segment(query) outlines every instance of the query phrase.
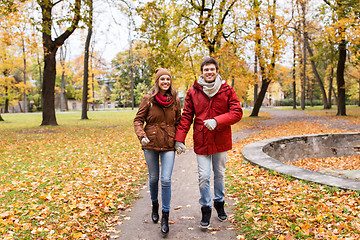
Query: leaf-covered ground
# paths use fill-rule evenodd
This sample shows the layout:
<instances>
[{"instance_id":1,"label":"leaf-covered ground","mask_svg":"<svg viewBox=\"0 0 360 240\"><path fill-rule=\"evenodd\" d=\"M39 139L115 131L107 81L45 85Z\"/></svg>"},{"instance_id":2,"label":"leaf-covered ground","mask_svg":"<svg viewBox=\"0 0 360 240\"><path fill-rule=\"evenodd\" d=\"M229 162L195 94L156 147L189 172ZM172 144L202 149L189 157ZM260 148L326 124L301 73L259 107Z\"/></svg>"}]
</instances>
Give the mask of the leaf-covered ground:
<instances>
[{"instance_id":1,"label":"leaf-covered ground","mask_svg":"<svg viewBox=\"0 0 360 240\"><path fill-rule=\"evenodd\" d=\"M37 127L39 115L33 115L27 120L31 123L22 125L24 120L13 115L6 115L7 122L1 123L0 154L0 239L7 239L106 239L107 234L105 230L109 225L118 221L116 213L121 209L127 208L133 199L137 197L137 191L143 183L146 167L140 147L132 127L133 112L125 113L90 113L91 121L77 120L80 114L60 114L57 121L65 123L57 127Z\"/></svg>"},{"instance_id":2,"label":"leaf-covered ground","mask_svg":"<svg viewBox=\"0 0 360 240\"><path fill-rule=\"evenodd\" d=\"M360 205L359 192L342 190L294 179L277 173L256 167L244 161L241 155L241 149L247 144L265 139L283 136L322 133L336 133L340 130L329 129L325 126L319 124L303 122L294 122L266 129L261 132L234 145L233 151L229 152L228 167L228 178L227 183L228 195L236 200L234 222L239 232L238 239L359 239L360 233Z\"/></svg>"},{"instance_id":3,"label":"leaf-covered ground","mask_svg":"<svg viewBox=\"0 0 360 240\"><path fill-rule=\"evenodd\" d=\"M107 239L111 226L121 221L119 211L128 208L137 197L137 193L146 179L146 168L139 142L134 133L132 122L135 112L103 113L89 113L90 121L79 120L81 114L58 114L58 122L62 125L55 127L39 127L41 120L41 114L4 115L6 122L0 123L0 219L0 239ZM357 239L360 233L359 212L359 192L342 190L296 180L273 172L261 169L243 161L241 154L242 147L249 143L280 136L319 133L338 132L338 130L331 130L322 125L296 122L266 129L234 145L233 151L229 151L227 186L229 196L237 200L236 211L232 219L239 233L238 239ZM239 130L255 124L270 116L265 113L264 117L252 119L246 117L232 129ZM191 135L188 135L187 146L191 146Z\"/></svg>"},{"instance_id":4,"label":"leaf-covered ground","mask_svg":"<svg viewBox=\"0 0 360 240\"><path fill-rule=\"evenodd\" d=\"M323 168L328 168L344 170L359 170L360 168L360 155L353 155L349 156L332 157L324 158L308 158L300 159L295 162L287 162L287 164L289 164L300 167L310 170L314 171L318 171L322 169Z\"/></svg>"}]
</instances>

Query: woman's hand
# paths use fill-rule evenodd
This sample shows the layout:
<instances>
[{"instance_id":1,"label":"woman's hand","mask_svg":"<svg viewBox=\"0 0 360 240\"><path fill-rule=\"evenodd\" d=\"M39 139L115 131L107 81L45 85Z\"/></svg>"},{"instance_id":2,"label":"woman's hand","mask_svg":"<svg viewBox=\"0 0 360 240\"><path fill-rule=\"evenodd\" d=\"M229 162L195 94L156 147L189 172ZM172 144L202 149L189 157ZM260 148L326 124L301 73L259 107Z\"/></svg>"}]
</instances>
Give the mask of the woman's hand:
<instances>
[{"instance_id":1,"label":"woman's hand","mask_svg":"<svg viewBox=\"0 0 360 240\"><path fill-rule=\"evenodd\" d=\"M184 152L185 154L186 147L184 143L177 141L175 141L175 146L174 146L177 153L180 154Z\"/></svg>"},{"instance_id":2,"label":"woman's hand","mask_svg":"<svg viewBox=\"0 0 360 240\"><path fill-rule=\"evenodd\" d=\"M142 146L146 146L150 141L147 137L145 137L141 139L141 142Z\"/></svg>"}]
</instances>

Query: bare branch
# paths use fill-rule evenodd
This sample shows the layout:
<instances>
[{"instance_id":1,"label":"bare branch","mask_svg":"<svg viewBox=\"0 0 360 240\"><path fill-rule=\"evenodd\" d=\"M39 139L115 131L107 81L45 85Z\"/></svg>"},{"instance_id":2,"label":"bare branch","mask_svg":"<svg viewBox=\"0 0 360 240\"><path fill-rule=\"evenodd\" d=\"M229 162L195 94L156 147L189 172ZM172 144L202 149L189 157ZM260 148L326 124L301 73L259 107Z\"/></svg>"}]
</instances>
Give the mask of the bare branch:
<instances>
[{"instance_id":1,"label":"bare branch","mask_svg":"<svg viewBox=\"0 0 360 240\"><path fill-rule=\"evenodd\" d=\"M58 4L64 0L58 0L58 1L52 4L52 6L54 6Z\"/></svg>"},{"instance_id":2,"label":"bare branch","mask_svg":"<svg viewBox=\"0 0 360 240\"><path fill-rule=\"evenodd\" d=\"M75 30L80 20L80 16L81 0L76 0L75 3L74 16L71 26L62 34L57 38L54 41L55 47L60 46L64 43L64 42Z\"/></svg>"}]
</instances>

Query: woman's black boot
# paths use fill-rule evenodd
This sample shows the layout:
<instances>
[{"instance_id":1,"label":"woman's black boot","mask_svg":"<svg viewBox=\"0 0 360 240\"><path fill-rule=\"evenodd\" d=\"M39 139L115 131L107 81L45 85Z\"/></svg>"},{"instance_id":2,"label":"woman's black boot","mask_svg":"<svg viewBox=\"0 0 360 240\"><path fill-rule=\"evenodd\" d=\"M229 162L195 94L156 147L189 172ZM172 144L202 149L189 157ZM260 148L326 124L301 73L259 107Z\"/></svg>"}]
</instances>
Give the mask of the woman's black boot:
<instances>
[{"instance_id":1,"label":"woman's black boot","mask_svg":"<svg viewBox=\"0 0 360 240\"><path fill-rule=\"evenodd\" d=\"M159 206L158 201L154 201L153 203L152 201L152 212L151 217L153 222L156 223L157 223L159 219L159 215L158 212Z\"/></svg>"},{"instance_id":2,"label":"woman's black boot","mask_svg":"<svg viewBox=\"0 0 360 240\"><path fill-rule=\"evenodd\" d=\"M162 211L161 227L161 231L163 234L167 234L169 231L169 224L168 226L169 218L169 212Z\"/></svg>"},{"instance_id":3,"label":"woman's black boot","mask_svg":"<svg viewBox=\"0 0 360 240\"><path fill-rule=\"evenodd\" d=\"M224 209L224 200L223 202L219 202L215 201L214 204L214 206L218 214L218 219L222 222L227 220L227 216Z\"/></svg>"},{"instance_id":4,"label":"woman's black boot","mask_svg":"<svg viewBox=\"0 0 360 240\"><path fill-rule=\"evenodd\" d=\"M210 225L211 212L211 208L208 206L202 206L201 209L202 214L202 218L200 223L200 227L203 228L208 228Z\"/></svg>"}]
</instances>

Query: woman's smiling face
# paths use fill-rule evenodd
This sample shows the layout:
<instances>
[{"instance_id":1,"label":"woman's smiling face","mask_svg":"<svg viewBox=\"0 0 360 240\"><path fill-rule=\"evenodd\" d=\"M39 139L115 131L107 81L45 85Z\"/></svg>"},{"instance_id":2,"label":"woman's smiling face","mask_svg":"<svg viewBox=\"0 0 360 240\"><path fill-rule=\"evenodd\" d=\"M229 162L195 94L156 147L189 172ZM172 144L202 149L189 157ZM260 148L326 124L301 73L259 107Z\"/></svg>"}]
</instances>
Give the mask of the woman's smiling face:
<instances>
[{"instance_id":1,"label":"woman's smiling face","mask_svg":"<svg viewBox=\"0 0 360 240\"><path fill-rule=\"evenodd\" d=\"M158 84L160 91L160 92L163 96L170 87L171 85L171 77L168 75L161 75L159 79Z\"/></svg>"}]
</instances>

